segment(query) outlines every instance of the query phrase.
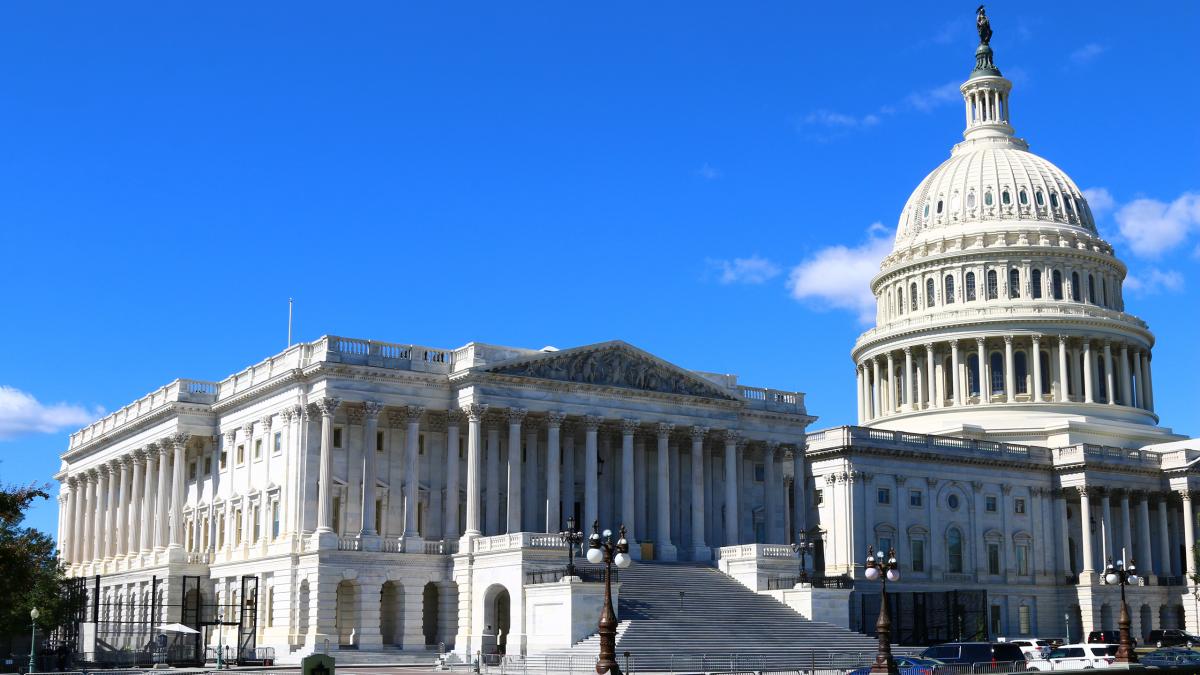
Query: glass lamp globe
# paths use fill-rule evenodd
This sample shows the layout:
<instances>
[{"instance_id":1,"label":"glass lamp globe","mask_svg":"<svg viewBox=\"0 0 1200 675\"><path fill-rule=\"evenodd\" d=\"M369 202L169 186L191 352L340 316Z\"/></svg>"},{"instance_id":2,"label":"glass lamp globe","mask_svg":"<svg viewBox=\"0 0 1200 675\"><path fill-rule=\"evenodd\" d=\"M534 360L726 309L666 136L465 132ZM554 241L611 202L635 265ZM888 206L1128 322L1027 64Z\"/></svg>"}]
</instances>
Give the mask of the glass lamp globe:
<instances>
[{"instance_id":1,"label":"glass lamp globe","mask_svg":"<svg viewBox=\"0 0 1200 675\"><path fill-rule=\"evenodd\" d=\"M886 577L888 581L898 581L900 577L899 571L895 569L891 569L886 573Z\"/></svg>"},{"instance_id":2,"label":"glass lamp globe","mask_svg":"<svg viewBox=\"0 0 1200 675\"><path fill-rule=\"evenodd\" d=\"M1114 585L1118 583L1118 579L1117 575L1113 572L1109 572L1105 577L1105 582L1110 585Z\"/></svg>"},{"instance_id":3,"label":"glass lamp globe","mask_svg":"<svg viewBox=\"0 0 1200 675\"><path fill-rule=\"evenodd\" d=\"M35 607L31 609L30 614L31 619L35 620L39 618L40 613L38 609Z\"/></svg>"},{"instance_id":4,"label":"glass lamp globe","mask_svg":"<svg viewBox=\"0 0 1200 675\"><path fill-rule=\"evenodd\" d=\"M864 573L867 579L873 581L879 579L879 572L878 568L872 567L867 567Z\"/></svg>"},{"instance_id":5,"label":"glass lamp globe","mask_svg":"<svg viewBox=\"0 0 1200 675\"><path fill-rule=\"evenodd\" d=\"M888 560L889 565L893 566L897 564L897 559L893 557Z\"/></svg>"},{"instance_id":6,"label":"glass lamp globe","mask_svg":"<svg viewBox=\"0 0 1200 675\"><path fill-rule=\"evenodd\" d=\"M606 538L610 538L612 535L612 531L609 529L605 529L603 532L603 536Z\"/></svg>"},{"instance_id":7,"label":"glass lamp globe","mask_svg":"<svg viewBox=\"0 0 1200 675\"><path fill-rule=\"evenodd\" d=\"M1134 574L1130 574L1127 578L1128 583L1134 585L1138 585L1140 582L1140 578Z\"/></svg>"},{"instance_id":8,"label":"glass lamp globe","mask_svg":"<svg viewBox=\"0 0 1200 675\"><path fill-rule=\"evenodd\" d=\"M631 564L631 560L630 556L624 553L618 553L614 558L614 563L620 568L627 568Z\"/></svg>"},{"instance_id":9,"label":"glass lamp globe","mask_svg":"<svg viewBox=\"0 0 1200 675\"><path fill-rule=\"evenodd\" d=\"M617 545L620 546L627 546L628 542L623 536L622 538L618 540Z\"/></svg>"},{"instance_id":10,"label":"glass lamp globe","mask_svg":"<svg viewBox=\"0 0 1200 675\"><path fill-rule=\"evenodd\" d=\"M597 564L603 561L603 554L600 549L592 548L587 551L586 558L590 563Z\"/></svg>"}]
</instances>

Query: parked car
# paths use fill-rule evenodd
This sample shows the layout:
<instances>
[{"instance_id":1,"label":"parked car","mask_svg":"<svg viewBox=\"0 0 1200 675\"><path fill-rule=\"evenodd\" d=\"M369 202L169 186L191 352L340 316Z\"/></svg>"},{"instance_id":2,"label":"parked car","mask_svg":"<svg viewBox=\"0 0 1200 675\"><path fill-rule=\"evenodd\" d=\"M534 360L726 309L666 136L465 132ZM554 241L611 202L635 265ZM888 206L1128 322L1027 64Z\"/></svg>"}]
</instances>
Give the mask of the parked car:
<instances>
[{"instance_id":1,"label":"parked car","mask_svg":"<svg viewBox=\"0 0 1200 675\"><path fill-rule=\"evenodd\" d=\"M921 654L921 658L932 659L948 664L984 664L1022 662L1026 660L1019 646L1006 642L950 642L926 648Z\"/></svg>"},{"instance_id":2,"label":"parked car","mask_svg":"<svg viewBox=\"0 0 1200 675\"><path fill-rule=\"evenodd\" d=\"M1164 629L1160 630L1151 630L1147 636L1146 643L1161 648L1165 647L1182 646L1193 647L1200 646L1200 637L1195 636L1179 629Z\"/></svg>"},{"instance_id":3,"label":"parked car","mask_svg":"<svg viewBox=\"0 0 1200 675\"><path fill-rule=\"evenodd\" d=\"M901 675L933 675L936 669L944 664L938 660L901 656L894 659ZM866 666L849 672L847 675L868 675L870 671L870 666Z\"/></svg>"},{"instance_id":4,"label":"parked car","mask_svg":"<svg viewBox=\"0 0 1200 675\"><path fill-rule=\"evenodd\" d=\"M1101 643L1076 643L1062 646L1052 651L1047 658L1029 661L1028 666L1030 670L1040 671L1106 668L1115 662L1115 655L1120 645Z\"/></svg>"},{"instance_id":5,"label":"parked car","mask_svg":"<svg viewBox=\"0 0 1200 675\"><path fill-rule=\"evenodd\" d=\"M1047 658L1053 647L1050 641L1041 639L1019 639L1009 641L1010 644L1017 645L1021 650L1027 661L1035 659Z\"/></svg>"},{"instance_id":6,"label":"parked car","mask_svg":"<svg viewBox=\"0 0 1200 675\"><path fill-rule=\"evenodd\" d=\"M1139 664L1149 667L1170 668L1187 666L1192 667L1200 666L1200 653L1194 652L1188 649L1174 648L1164 648L1149 653L1139 657Z\"/></svg>"},{"instance_id":7,"label":"parked car","mask_svg":"<svg viewBox=\"0 0 1200 675\"><path fill-rule=\"evenodd\" d=\"M1091 631L1088 635L1086 643L1110 644L1119 644L1120 640L1120 630L1102 630L1100 631ZM1137 642L1131 634L1131 642L1136 648Z\"/></svg>"}]
</instances>

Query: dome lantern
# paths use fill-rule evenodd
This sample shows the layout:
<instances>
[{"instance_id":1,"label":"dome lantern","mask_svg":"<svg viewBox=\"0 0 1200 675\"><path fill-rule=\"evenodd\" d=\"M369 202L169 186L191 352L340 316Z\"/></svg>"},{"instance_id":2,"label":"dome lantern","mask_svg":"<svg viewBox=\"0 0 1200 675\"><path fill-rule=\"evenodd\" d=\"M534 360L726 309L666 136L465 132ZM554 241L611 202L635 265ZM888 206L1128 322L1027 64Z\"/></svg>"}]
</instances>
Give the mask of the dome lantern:
<instances>
[{"instance_id":1,"label":"dome lantern","mask_svg":"<svg viewBox=\"0 0 1200 675\"><path fill-rule=\"evenodd\" d=\"M1012 82L1004 78L994 64L990 40L992 32L983 4L977 9L977 26L981 42L976 51L976 65L969 78L960 88L965 100L966 112L966 127L963 137L968 140L987 138L1013 138L1014 131L1010 123L1009 96L1012 86Z\"/></svg>"}]
</instances>

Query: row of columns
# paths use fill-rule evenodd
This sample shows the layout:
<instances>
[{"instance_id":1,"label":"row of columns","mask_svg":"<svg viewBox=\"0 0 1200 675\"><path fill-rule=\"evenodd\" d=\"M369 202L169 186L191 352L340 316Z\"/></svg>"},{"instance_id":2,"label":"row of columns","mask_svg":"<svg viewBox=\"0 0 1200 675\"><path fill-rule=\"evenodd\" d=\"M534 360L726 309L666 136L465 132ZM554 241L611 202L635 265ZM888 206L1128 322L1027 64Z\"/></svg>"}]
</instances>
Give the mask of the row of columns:
<instances>
[{"instance_id":1,"label":"row of columns","mask_svg":"<svg viewBox=\"0 0 1200 675\"><path fill-rule=\"evenodd\" d=\"M184 494L184 458L190 436L179 433L89 469L68 476L63 515L61 553L67 563L73 564L107 560L181 546L183 532L182 521Z\"/></svg>"},{"instance_id":2,"label":"row of columns","mask_svg":"<svg viewBox=\"0 0 1200 675\"><path fill-rule=\"evenodd\" d=\"M1121 544L1144 575L1153 573L1155 555L1160 556L1158 568L1164 576L1191 576L1196 573L1195 558L1190 552L1195 541L1194 520L1190 490L1175 490L1181 502L1183 529L1182 541L1187 545L1181 570L1175 566L1168 535L1171 521L1169 493L1157 495L1157 513L1160 549L1156 554L1151 544L1149 502L1154 493L1141 491L1111 490L1078 485L1074 490L1079 498L1081 557L1082 572L1087 577L1103 570L1109 557L1114 561L1122 558L1114 536L1116 525L1111 522L1112 496L1119 499ZM1095 560L1095 543L1091 526L1097 496L1099 501L1101 548L1105 559ZM1138 496L1138 541L1134 542L1131 535L1131 496ZM1066 495L1058 497L1059 520L1067 524ZM1063 560L1069 561L1069 539L1065 535L1061 540Z\"/></svg>"},{"instance_id":3,"label":"row of columns","mask_svg":"<svg viewBox=\"0 0 1200 675\"><path fill-rule=\"evenodd\" d=\"M1127 343L1115 344L1109 340L1078 339L1078 347L1071 346L1074 338L1060 334L1056 340L1037 334L1003 336L1002 386L1000 395L993 394L991 364L992 338L956 339L901 347L903 370L897 368L896 349L865 359L856 366L859 423L864 423L885 416L924 409L1018 401L1018 396L1031 402L1080 402L1130 406L1154 411L1150 351ZM1018 384L1014 358L1018 347L1025 352L1027 380ZM976 356L977 397L973 401L969 383L969 358ZM1041 356L1043 338L1054 353L1050 361L1050 372L1043 372ZM1043 394L1044 378L1050 378L1050 395ZM945 355L948 350L950 377L945 376Z\"/></svg>"}]
</instances>

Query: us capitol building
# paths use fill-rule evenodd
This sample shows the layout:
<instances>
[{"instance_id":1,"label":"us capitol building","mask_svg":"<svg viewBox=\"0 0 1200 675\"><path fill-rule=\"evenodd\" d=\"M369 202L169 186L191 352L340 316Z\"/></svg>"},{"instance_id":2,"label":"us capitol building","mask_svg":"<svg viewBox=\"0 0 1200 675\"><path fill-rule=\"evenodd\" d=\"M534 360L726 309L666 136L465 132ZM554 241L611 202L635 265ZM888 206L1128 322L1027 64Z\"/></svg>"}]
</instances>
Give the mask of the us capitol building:
<instances>
[{"instance_id":1,"label":"us capitol building","mask_svg":"<svg viewBox=\"0 0 1200 675\"><path fill-rule=\"evenodd\" d=\"M1000 75L985 37L963 91L966 129L949 158L920 182L900 214L895 243L870 285L878 301L876 323L852 347L859 424L812 432L803 393L742 385L736 376L684 370L621 341L538 351L473 342L454 350L331 336L295 345L218 382L178 379L75 433L62 456L59 543L70 576L84 579L93 607L80 632L92 650L137 646L149 617L205 627L204 642L273 647L280 662L336 645L421 650L436 644L466 655L502 640L509 654L568 646L594 632L598 606L594 583L532 584L529 574L564 561L558 534L568 520L629 528L632 552L640 561L704 561L811 618L870 631L878 586L777 588L771 577L797 568L790 544L801 530L816 540L815 572L862 582L866 547L895 548L904 576L893 588L905 616L920 617L946 597L977 599L972 620L990 636L1059 635L1116 626L1119 592L1099 581L1107 559L1135 560L1144 584L1128 589L1135 637L1155 628L1200 627L1187 576L1194 573L1195 516L1191 488L1200 446L1157 425L1152 381L1153 333L1125 308L1122 284L1127 269L1099 234L1084 196L1065 172L1030 151L1012 127L1011 82ZM899 626L901 641L942 635L924 625Z\"/></svg>"}]
</instances>

